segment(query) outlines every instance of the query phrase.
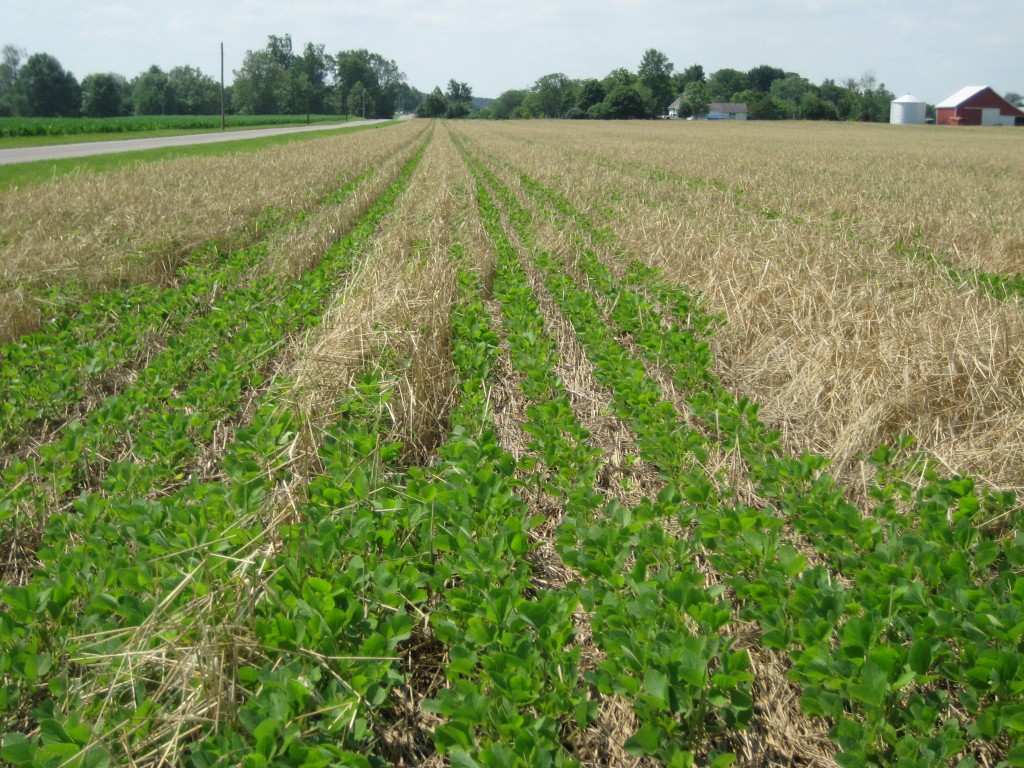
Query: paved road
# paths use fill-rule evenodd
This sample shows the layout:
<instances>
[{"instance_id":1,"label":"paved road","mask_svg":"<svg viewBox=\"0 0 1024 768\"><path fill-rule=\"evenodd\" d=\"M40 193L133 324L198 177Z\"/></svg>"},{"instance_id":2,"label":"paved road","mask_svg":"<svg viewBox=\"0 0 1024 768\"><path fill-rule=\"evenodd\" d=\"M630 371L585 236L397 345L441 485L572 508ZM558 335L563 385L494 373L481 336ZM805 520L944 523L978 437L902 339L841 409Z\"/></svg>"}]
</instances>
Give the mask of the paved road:
<instances>
[{"instance_id":1,"label":"paved road","mask_svg":"<svg viewBox=\"0 0 1024 768\"><path fill-rule=\"evenodd\" d=\"M359 120L343 123L323 123L306 126L269 128L161 137L17 148L0 150L0 164L7 164L80 157L95 155L136 151L175 146L186 146L264 137L284 134L326 130L346 126L384 122L381 120Z\"/></svg>"}]
</instances>

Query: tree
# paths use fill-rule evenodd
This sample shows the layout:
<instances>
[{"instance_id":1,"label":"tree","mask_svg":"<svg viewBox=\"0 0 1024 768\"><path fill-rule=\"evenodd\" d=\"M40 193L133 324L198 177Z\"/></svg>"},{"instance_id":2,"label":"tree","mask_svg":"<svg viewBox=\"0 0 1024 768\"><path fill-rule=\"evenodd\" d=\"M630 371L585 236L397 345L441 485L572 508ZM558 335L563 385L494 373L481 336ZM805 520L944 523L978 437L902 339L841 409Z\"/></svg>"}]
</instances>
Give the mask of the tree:
<instances>
[{"instance_id":1,"label":"tree","mask_svg":"<svg viewBox=\"0 0 1024 768\"><path fill-rule=\"evenodd\" d=\"M218 114L220 110L220 86L213 78L203 73L197 68L186 66L176 66L167 73L167 86L173 95L173 102L176 114L207 115Z\"/></svg>"},{"instance_id":2,"label":"tree","mask_svg":"<svg viewBox=\"0 0 1024 768\"><path fill-rule=\"evenodd\" d=\"M293 65L295 58L293 51L292 40L290 34L286 34L280 37L273 35L269 35L267 44L265 49L272 59L283 69L288 69Z\"/></svg>"},{"instance_id":3,"label":"tree","mask_svg":"<svg viewBox=\"0 0 1024 768\"><path fill-rule=\"evenodd\" d=\"M415 114L419 117L434 118L442 117L447 113L448 107L448 103L439 86L434 89L417 109Z\"/></svg>"},{"instance_id":4,"label":"tree","mask_svg":"<svg viewBox=\"0 0 1024 768\"><path fill-rule=\"evenodd\" d=\"M282 36L269 35L266 46L260 51L247 51L241 69L235 72L235 83L232 94L236 110L248 114L299 114L327 111L330 93L326 78L334 70L334 61L324 53L324 45L307 44L300 56L294 52L291 36L286 34ZM343 108L347 104L349 95L347 87L333 106ZM361 79L357 77L349 83L362 82L365 86L372 78Z\"/></svg>"},{"instance_id":5,"label":"tree","mask_svg":"<svg viewBox=\"0 0 1024 768\"><path fill-rule=\"evenodd\" d=\"M369 51L362 49L340 52L335 58L335 87L342 105L347 109L349 101L349 92L357 83L365 87L373 81L374 77L369 61Z\"/></svg>"},{"instance_id":6,"label":"tree","mask_svg":"<svg viewBox=\"0 0 1024 768\"><path fill-rule=\"evenodd\" d=\"M538 79L531 90L535 97L536 113L541 116L551 118L562 118L576 102L577 88L574 82L563 73L551 73Z\"/></svg>"},{"instance_id":7,"label":"tree","mask_svg":"<svg viewBox=\"0 0 1024 768\"><path fill-rule=\"evenodd\" d=\"M446 112L446 117L453 119L465 118L470 115L472 108L472 88L466 83L450 79L448 83L448 87L445 95L448 105Z\"/></svg>"},{"instance_id":8,"label":"tree","mask_svg":"<svg viewBox=\"0 0 1024 768\"><path fill-rule=\"evenodd\" d=\"M746 73L730 68L723 68L713 73L706 83L708 96L713 101L732 102L734 94L747 90L748 80Z\"/></svg>"},{"instance_id":9,"label":"tree","mask_svg":"<svg viewBox=\"0 0 1024 768\"><path fill-rule=\"evenodd\" d=\"M511 116L512 119L533 119L538 116L533 112L530 106L530 100L533 96L533 94L528 94L521 105L517 107L512 111Z\"/></svg>"},{"instance_id":10,"label":"tree","mask_svg":"<svg viewBox=\"0 0 1024 768\"><path fill-rule=\"evenodd\" d=\"M169 114L174 112L173 98L170 92L168 78L159 66L153 64L148 70L135 78L131 84L131 98L135 115L160 115Z\"/></svg>"},{"instance_id":11,"label":"tree","mask_svg":"<svg viewBox=\"0 0 1024 768\"><path fill-rule=\"evenodd\" d=\"M1019 108L1024 106L1024 95L1011 91L1006 93L1004 97L1007 102Z\"/></svg>"},{"instance_id":12,"label":"tree","mask_svg":"<svg viewBox=\"0 0 1024 768\"><path fill-rule=\"evenodd\" d=\"M709 105L711 100L708 95L706 84L699 81L693 81L688 84L682 96L682 100L686 103L689 114L698 116L707 114Z\"/></svg>"},{"instance_id":13,"label":"tree","mask_svg":"<svg viewBox=\"0 0 1024 768\"><path fill-rule=\"evenodd\" d=\"M369 101L369 113L373 114L372 96L368 95L368 92L361 82L357 82L349 91L349 101L347 107L347 113L357 115L363 117L367 114L367 104Z\"/></svg>"},{"instance_id":14,"label":"tree","mask_svg":"<svg viewBox=\"0 0 1024 768\"><path fill-rule=\"evenodd\" d=\"M243 79L242 87L235 101L238 110L252 114L301 114L325 108L328 91L326 77L331 67L331 59L323 53L323 46L307 44L302 55L295 54L290 34L281 36L269 35L267 43L262 51L248 51L241 71L236 73L236 85L240 74Z\"/></svg>"},{"instance_id":15,"label":"tree","mask_svg":"<svg viewBox=\"0 0 1024 768\"><path fill-rule=\"evenodd\" d=\"M835 110L835 119L842 120L858 119L859 113L859 96L854 92L840 85L836 84L834 80L825 79L818 90L818 94L822 100L832 105Z\"/></svg>"},{"instance_id":16,"label":"tree","mask_svg":"<svg viewBox=\"0 0 1024 768\"><path fill-rule=\"evenodd\" d=\"M472 89L467 83L449 79L446 97L449 103L464 103L468 105L472 105Z\"/></svg>"},{"instance_id":17,"label":"tree","mask_svg":"<svg viewBox=\"0 0 1024 768\"><path fill-rule=\"evenodd\" d=\"M862 93L874 90L877 83L877 78L873 70L867 69L862 75L858 82L859 90Z\"/></svg>"},{"instance_id":18,"label":"tree","mask_svg":"<svg viewBox=\"0 0 1024 768\"><path fill-rule=\"evenodd\" d=\"M368 97L373 103L373 111L366 114L371 117L389 118L393 116L401 93L401 87L406 78L394 61L364 49L339 52L335 60L335 84L343 103L347 104L349 91L357 83L361 83L367 91Z\"/></svg>"},{"instance_id":19,"label":"tree","mask_svg":"<svg viewBox=\"0 0 1024 768\"><path fill-rule=\"evenodd\" d=\"M891 103L895 97L893 93L887 90L884 83L880 83L876 86L872 80L870 88L865 88L860 95L860 120L867 122L888 122Z\"/></svg>"},{"instance_id":20,"label":"tree","mask_svg":"<svg viewBox=\"0 0 1024 768\"><path fill-rule=\"evenodd\" d=\"M683 71L675 73L672 77L672 92L674 96L680 96L685 90L687 85L692 82L705 82L706 78L703 66L699 64L692 64Z\"/></svg>"},{"instance_id":21,"label":"tree","mask_svg":"<svg viewBox=\"0 0 1024 768\"><path fill-rule=\"evenodd\" d=\"M309 106L311 99L311 86L307 75L297 66L293 66L284 70L284 76L278 100L278 108L281 113L297 115L310 112Z\"/></svg>"},{"instance_id":22,"label":"tree","mask_svg":"<svg viewBox=\"0 0 1024 768\"><path fill-rule=\"evenodd\" d=\"M75 77L69 72L65 71L56 58L46 53L32 54L18 71L17 76L11 88L12 98L18 103L18 115L30 117L70 117L79 115L81 104L81 89Z\"/></svg>"},{"instance_id":23,"label":"tree","mask_svg":"<svg viewBox=\"0 0 1024 768\"><path fill-rule=\"evenodd\" d=\"M471 105L463 101L456 102L449 102L445 115L446 118L451 119L460 119L468 117L471 112Z\"/></svg>"},{"instance_id":24,"label":"tree","mask_svg":"<svg viewBox=\"0 0 1024 768\"><path fill-rule=\"evenodd\" d=\"M703 66L695 63L688 67L676 76L678 78L677 83L682 86L679 90L680 94L685 89L685 86L691 82L706 82L706 75Z\"/></svg>"},{"instance_id":25,"label":"tree","mask_svg":"<svg viewBox=\"0 0 1024 768\"><path fill-rule=\"evenodd\" d=\"M628 69L620 67L611 71L601 82L607 92L609 92L618 85L631 86L638 80L637 76Z\"/></svg>"},{"instance_id":26,"label":"tree","mask_svg":"<svg viewBox=\"0 0 1024 768\"><path fill-rule=\"evenodd\" d=\"M581 82L575 107L585 114L593 105L603 102L608 92L599 80L591 78Z\"/></svg>"},{"instance_id":27,"label":"tree","mask_svg":"<svg viewBox=\"0 0 1024 768\"><path fill-rule=\"evenodd\" d=\"M333 60L323 52L326 46L307 43L301 56L296 57L293 62L293 68L305 76L307 102L305 106L306 111L318 114L326 114L329 110L330 87L328 81L333 69Z\"/></svg>"},{"instance_id":28,"label":"tree","mask_svg":"<svg viewBox=\"0 0 1024 768\"><path fill-rule=\"evenodd\" d=\"M774 120L779 119L784 116L777 102L770 95L764 94L748 104L748 119L755 120Z\"/></svg>"},{"instance_id":29,"label":"tree","mask_svg":"<svg viewBox=\"0 0 1024 768\"><path fill-rule=\"evenodd\" d=\"M423 93L403 82L398 88L397 103L396 107L398 111L409 113L414 111L426 98L427 94Z\"/></svg>"},{"instance_id":30,"label":"tree","mask_svg":"<svg viewBox=\"0 0 1024 768\"><path fill-rule=\"evenodd\" d=\"M806 79L794 73L789 73L786 77L773 81L770 90L770 94L774 99L777 106L782 105L788 117L798 117L800 104L805 94L809 92L814 92L815 86Z\"/></svg>"},{"instance_id":31,"label":"tree","mask_svg":"<svg viewBox=\"0 0 1024 768\"><path fill-rule=\"evenodd\" d=\"M529 92L521 89L513 89L504 92L498 96L491 107L491 114L496 119L510 119L516 109L521 107Z\"/></svg>"},{"instance_id":32,"label":"tree","mask_svg":"<svg viewBox=\"0 0 1024 768\"><path fill-rule=\"evenodd\" d=\"M603 108L600 112L600 116L605 119L641 119L649 116L649 107L637 86L623 86L619 85L611 90L603 102Z\"/></svg>"},{"instance_id":33,"label":"tree","mask_svg":"<svg viewBox=\"0 0 1024 768\"><path fill-rule=\"evenodd\" d=\"M869 69L865 71L859 79L849 77L844 79L842 84L848 92L847 100L842 109L837 108L837 112L841 113L844 119L857 120L869 122L887 122L889 118L889 110L891 101L896 97L886 89L884 84L879 84L873 71Z\"/></svg>"},{"instance_id":34,"label":"tree","mask_svg":"<svg viewBox=\"0 0 1024 768\"><path fill-rule=\"evenodd\" d=\"M94 73L86 76L81 83L82 99L81 114L86 117L109 117L120 116L126 113L131 101L129 84L123 76L112 73Z\"/></svg>"},{"instance_id":35,"label":"tree","mask_svg":"<svg viewBox=\"0 0 1024 768\"><path fill-rule=\"evenodd\" d=\"M25 50L13 45L7 44L3 48L0 54L0 116L17 114L13 90L21 64L28 54Z\"/></svg>"},{"instance_id":36,"label":"tree","mask_svg":"<svg viewBox=\"0 0 1024 768\"><path fill-rule=\"evenodd\" d=\"M375 88L371 88L374 99L374 117L381 118L390 118L394 116L401 85L405 82L406 76L398 67L394 61L386 58L379 54L371 53L369 57L370 68L374 75Z\"/></svg>"},{"instance_id":37,"label":"tree","mask_svg":"<svg viewBox=\"0 0 1024 768\"><path fill-rule=\"evenodd\" d=\"M655 49L651 48L644 53L638 72L638 78L650 93L652 105L649 109L649 116L653 117L665 113L669 104L673 101L675 96L672 81L672 74L674 66L668 59L666 55Z\"/></svg>"},{"instance_id":38,"label":"tree","mask_svg":"<svg viewBox=\"0 0 1024 768\"><path fill-rule=\"evenodd\" d=\"M286 72L270 50L246 51L241 69L235 70L232 97L233 106L240 114L280 114L282 97L285 87Z\"/></svg>"},{"instance_id":39,"label":"tree","mask_svg":"<svg viewBox=\"0 0 1024 768\"><path fill-rule=\"evenodd\" d=\"M816 93L812 91L807 91L802 95L799 107L799 113L800 117L806 120L837 120L837 112L834 104L824 100Z\"/></svg>"},{"instance_id":40,"label":"tree","mask_svg":"<svg viewBox=\"0 0 1024 768\"><path fill-rule=\"evenodd\" d=\"M751 69L747 73L747 84L750 89L762 94L769 94L773 81L786 77L786 73L781 69L767 65L761 65Z\"/></svg>"}]
</instances>

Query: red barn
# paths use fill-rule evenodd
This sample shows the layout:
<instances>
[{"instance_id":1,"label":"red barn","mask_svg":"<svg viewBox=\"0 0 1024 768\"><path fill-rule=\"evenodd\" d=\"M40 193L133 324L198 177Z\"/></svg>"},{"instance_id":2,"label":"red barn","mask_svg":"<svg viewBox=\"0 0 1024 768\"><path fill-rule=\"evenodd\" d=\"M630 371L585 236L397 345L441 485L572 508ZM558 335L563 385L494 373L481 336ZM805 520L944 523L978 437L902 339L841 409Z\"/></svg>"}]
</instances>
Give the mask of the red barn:
<instances>
[{"instance_id":1,"label":"red barn","mask_svg":"<svg viewBox=\"0 0 1024 768\"><path fill-rule=\"evenodd\" d=\"M1024 125L1024 111L1014 106L997 94L989 86L967 86L936 105L936 123L940 125L969 125L973 126Z\"/></svg>"}]
</instances>

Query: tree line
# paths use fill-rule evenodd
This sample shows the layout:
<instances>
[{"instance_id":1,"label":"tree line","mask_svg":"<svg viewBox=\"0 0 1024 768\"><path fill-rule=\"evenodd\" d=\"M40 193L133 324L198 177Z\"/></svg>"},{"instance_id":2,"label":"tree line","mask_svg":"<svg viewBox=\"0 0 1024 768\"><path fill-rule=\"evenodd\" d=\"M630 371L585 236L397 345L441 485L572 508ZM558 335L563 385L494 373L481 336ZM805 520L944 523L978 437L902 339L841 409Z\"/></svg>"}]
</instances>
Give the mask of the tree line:
<instances>
[{"instance_id":1,"label":"tree line","mask_svg":"<svg viewBox=\"0 0 1024 768\"><path fill-rule=\"evenodd\" d=\"M706 114L711 103L721 102L745 103L750 119L783 119L887 121L893 94L869 72L858 79L849 78L840 83L828 79L818 86L796 73L766 64L744 71L724 67L708 75L701 64L694 64L678 72L664 53L652 48L645 52L636 73L624 67L615 69L603 78L572 79L561 73L544 74L530 88L506 90L479 116L497 119L550 118L587 119L638 119L662 117L678 96L680 117Z\"/></svg>"},{"instance_id":2,"label":"tree line","mask_svg":"<svg viewBox=\"0 0 1024 768\"><path fill-rule=\"evenodd\" d=\"M887 121L893 94L870 72L838 82L828 79L817 85L797 73L764 64L745 71L725 67L708 75L699 63L678 71L665 54L653 48L646 50L636 71L618 67L602 78L572 79L561 73L544 74L529 88L507 90L478 111L469 84L452 79L444 92L437 86L427 95L410 86L395 62L363 48L328 54L325 45L309 43L296 52L290 35L270 35L263 49L249 50L224 93L226 111L233 114L330 114L388 118L400 111L426 117L621 119L657 118L679 97L679 117L705 114L712 102L746 103L750 119L783 119ZM155 65L130 80L116 73L94 73L79 82L49 53L26 54L23 49L7 44L0 53L0 116L43 117L105 117L135 115L209 115L221 112L221 85L195 67L179 66L166 71ZM1006 95L1012 104L1024 101L1017 93Z\"/></svg>"},{"instance_id":3,"label":"tree line","mask_svg":"<svg viewBox=\"0 0 1024 768\"><path fill-rule=\"evenodd\" d=\"M233 114L347 114L389 119L397 111L414 111L427 96L406 84L406 77L394 61L365 49L347 50L328 55L325 45L309 43L299 52L294 50L290 34L269 36L265 48L247 51L240 69L234 71L234 84L224 89L225 110ZM155 65L132 79L113 73L89 74L80 82L49 53L28 54L22 49L8 43L0 54L0 116L33 117L112 117L132 115L209 115L221 112L221 86L213 78L190 66L178 66L166 71Z\"/></svg>"},{"instance_id":4,"label":"tree line","mask_svg":"<svg viewBox=\"0 0 1024 768\"><path fill-rule=\"evenodd\" d=\"M419 117L435 118L442 117L452 119L464 118L470 116L473 106L472 88L467 83L450 79L446 91L442 92L440 87L436 87L422 102L417 108L415 114Z\"/></svg>"}]
</instances>

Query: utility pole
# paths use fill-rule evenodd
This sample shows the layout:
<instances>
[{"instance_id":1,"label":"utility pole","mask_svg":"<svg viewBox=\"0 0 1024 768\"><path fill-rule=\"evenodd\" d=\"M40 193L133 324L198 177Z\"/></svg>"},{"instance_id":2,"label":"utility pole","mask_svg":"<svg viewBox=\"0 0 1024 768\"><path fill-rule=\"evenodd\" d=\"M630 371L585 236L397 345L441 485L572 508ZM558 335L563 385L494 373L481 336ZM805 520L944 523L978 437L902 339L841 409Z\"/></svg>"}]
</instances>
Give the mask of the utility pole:
<instances>
[{"instance_id":1,"label":"utility pole","mask_svg":"<svg viewBox=\"0 0 1024 768\"><path fill-rule=\"evenodd\" d=\"M222 41L220 44L221 66L221 87L220 91L221 103L221 128L223 132L225 129L225 100L224 77L224 46Z\"/></svg>"}]
</instances>

